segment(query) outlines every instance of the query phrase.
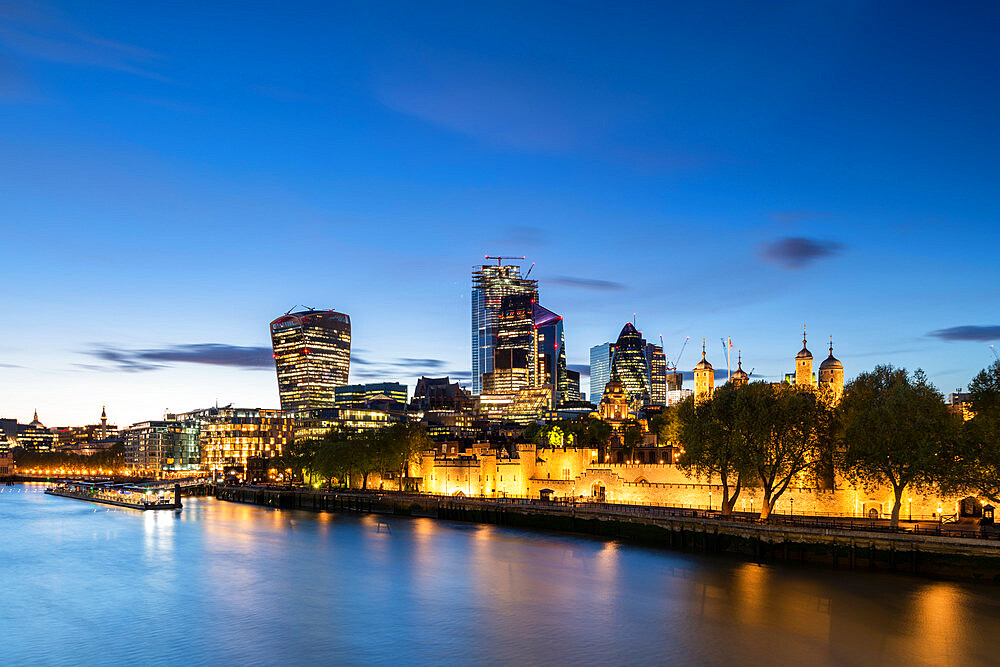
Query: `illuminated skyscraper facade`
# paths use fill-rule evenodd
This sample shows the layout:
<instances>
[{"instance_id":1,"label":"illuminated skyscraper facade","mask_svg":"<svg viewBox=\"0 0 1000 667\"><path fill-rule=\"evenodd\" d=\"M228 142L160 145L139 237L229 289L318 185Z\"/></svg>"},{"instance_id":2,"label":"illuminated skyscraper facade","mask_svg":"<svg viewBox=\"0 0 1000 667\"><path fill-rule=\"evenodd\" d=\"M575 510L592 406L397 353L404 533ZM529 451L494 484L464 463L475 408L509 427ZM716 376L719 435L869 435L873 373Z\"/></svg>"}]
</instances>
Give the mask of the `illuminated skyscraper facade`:
<instances>
[{"instance_id":1,"label":"illuminated skyscraper facade","mask_svg":"<svg viewBox=\"0 0 1000 667\"><path fill-rule=\"evenodd\" d=\"M484 375L493 374L495 370L504 371L491 379L496 386L519 385L528 386L532 363L526 355L523 360L519 352L517 337L522 335L525 324L530 339L532 325L530 304L537 301L537 282L521 277L519 265L482 265L473 271L471 300L472 318L472 394L484 393ZM502 315L505 319L506 334L502 349L506 351L499 355ZM494 363L499 359L499 370Z\"/></svg>"},{"instance_id":2,"label":"illuminated skyscraper facade","mask_svg":"<svg viewBox=\"0 0 1000 667\"><path fill-rule=\"evenodd\" d=\"M270 326L282 411L296 411L335 407L335 387L348 384L351 338L350 319L348 315L330 310L309 310L284 315L273 321Z\"/></svg>"},{"instance_id":3,"label":"illuminated skyscraper facade","mask_svg":"<svg viewBox=\"0 0 1000 667\"><path fill-rule=\"evenodd\" d=\"M647 364L650 380L650 396L649 403L653 405L665 406L667 402L666 358L661 346L648 343L645 347Z\"/></svg>"},{"instance_id":4,"label":"illuminated skyscraper facade","mask_svg":"<svg viewBox=\"0 0 1000 667\"><path fill-rule=\"evenodd\" d=\"M534 344L537 370L535 376L533 386L544 386L551 385L555 391L554 399L557 405L568 399L569 382L567 373L564 343L563 317L535 303L533 309Z\"/></svg>"},{"instance_id":5,"label":"illuminated skyscraper facade","mask_svg":"<svg viewBox=\"0 0 1000 667\"><path fill-rule=\"evenodd\" d=\"M590 403L599 404L604 394L605 387L611 378L611 370L614 354L614 344L609 342L592 347L590 351Z\"/></svg>"},{"instance_id":6,"label":"illuminated skyscraper facade","mask_svg":"<svg viewBox=\"0 0 1000 667\"><path fill-rule=\"evenodd\" d=\"M626 323L622 330L615 344L615 349L611 367L611 379L622 383L631 400L645 406L650 402L650 379L649 370L646 359L646 342L640 334L631 323Z\"/></svg>"}]
</instances>

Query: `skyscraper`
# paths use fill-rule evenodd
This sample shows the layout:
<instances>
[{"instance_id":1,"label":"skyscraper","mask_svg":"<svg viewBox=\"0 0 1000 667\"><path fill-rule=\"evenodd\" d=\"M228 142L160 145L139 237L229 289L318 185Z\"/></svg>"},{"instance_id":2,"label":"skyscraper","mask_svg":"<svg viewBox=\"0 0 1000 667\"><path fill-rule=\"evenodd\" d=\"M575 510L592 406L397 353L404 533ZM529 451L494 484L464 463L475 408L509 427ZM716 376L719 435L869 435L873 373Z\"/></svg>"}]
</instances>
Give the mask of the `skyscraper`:
<instances>
[{"instance_id":1,"label":"skyscraper","mask_svg":"<svg viewBox=\"0 0 1000 667\"><path fill-rule=\"evenodd\" d=\"M534 386L551 385L555 391L554 399L557 405L566 400L569 387L564 346L563 318L535 302L533 306L533 321L535 353L537 369Z\"/></svg>"},{"instance_id":2,"label":"skyscraper","mask_svg":"<svg viewBox=\"0 0 1000 667\"><path fill-rule=\"evenodd\" d=\"M646 359L650 377L650 396L649 403L653 405L665 406L667 402L666 358L661 346L648 343L645 347Z\"/></svg>"},{"instance_id":3,"label":"skyscraper","mask_svg":"<svg viewBox=\"0 0 1000 667\"><path fill-rule=\"evenodd\" d=\"M650 380L649 369L646 359L646 341L631 323L626 323L616 341L614 355L611 367L611 379L621 382L632 401L638 401L641 406L650 403Z\"/></svg>"},{"instance_id":4,"label":"skyscraper","mask_svg":"<svg viewBox=\"0 0 1000 667\"><path fill-rule=\"evenodd\" d=\"M472 394L483 394L483 375L494 373L499 341L501 316L506 312L505 319L510 329L503 348L505 352L499 357L504 380L498 384L520 383L522 374L527 387L530 364L526 355L523 359L517 351L519 343L514 337L522 334L523 325L527 324L529 337L532 317L530 304L537 301L537 281L521 278L519 265L482 265L472 273L473 282L471 299L472 319ZM509 299L514 296L522 297L518 299Z\"/></svg>"},{"instance_id":5,"label":"skyscraper","mask_svg":"<svg viewBox=\"0 0 1000 667\"><path fill-rule=\"evenodd\" d=\"M590 353L590 401L595 404L599 404L603 396L605 387L611 378L611 369L614 356L614 344L609 342L591 348Z\"/></svg>"},{"instance_id":6,"label":"skyscraper","mask_svg":"<svg viewBox=\"0 0 1000 667\"><path fill-rule=\"evenodd\" d=\"M271 322L271 333L282 411L296 411L335 407L334 387L348 384L351 337L350 319L348 315L330 310L308 310L284 315Z\"/></svg>"}]
</instances>

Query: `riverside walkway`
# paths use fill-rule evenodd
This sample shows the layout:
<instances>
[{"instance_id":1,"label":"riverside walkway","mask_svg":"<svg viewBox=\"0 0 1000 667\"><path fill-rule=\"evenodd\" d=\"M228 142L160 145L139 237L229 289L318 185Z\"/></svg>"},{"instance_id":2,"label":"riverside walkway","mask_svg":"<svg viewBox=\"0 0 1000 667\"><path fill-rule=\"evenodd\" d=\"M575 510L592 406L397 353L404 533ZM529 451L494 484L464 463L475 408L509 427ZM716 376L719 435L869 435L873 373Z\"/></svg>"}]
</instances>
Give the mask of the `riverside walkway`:
<instances>
[{"instance_id":1,"label":"riverside walkway","mask_svg":"<svg viewBox=\"0 0 1000 667\"><path fill-rule=\"evenodd\" d=\"M216 486L214 495L221 500L250 503L282 509L405 515L593 535L611 539L633 540L668 548L689 551L738 554L760 562L778 560L823 564L838 568L880 569L1000 582L1000 535L992 529L967 530L948 524L916 524L893 529L886 522L868 519L775 515L765 524L745 513L723 518L719 512L698 509L591 502L568 502L526 498L490 498L353 490L312 490L268 487Z\"/></svg>"}]
</instances>

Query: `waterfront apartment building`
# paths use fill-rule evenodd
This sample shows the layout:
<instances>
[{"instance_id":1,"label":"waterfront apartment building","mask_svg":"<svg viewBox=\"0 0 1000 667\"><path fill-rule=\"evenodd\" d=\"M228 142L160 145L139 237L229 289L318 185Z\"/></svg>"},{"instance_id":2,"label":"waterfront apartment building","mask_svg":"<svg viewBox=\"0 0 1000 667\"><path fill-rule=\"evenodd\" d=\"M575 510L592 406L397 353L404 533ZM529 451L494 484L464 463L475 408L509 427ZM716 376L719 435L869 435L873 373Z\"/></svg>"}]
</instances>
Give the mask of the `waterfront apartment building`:
<instances>
[{"instance_id":1,"label":"waterfront apartment building","mask_svg":"<svg viewBox=\"0 0 1000 667\"><path fill-rule=\"evenodd\" d=\"M293 420L277 409L247 408L235 408L231 406L214 407L171 416L185 423L196 425L198 432L198 441L201 468L215 475L235 471L245 473L250 458L269 459L281 456L287 449L293 434Z\"/></svg>"},{"instance_id":2,"label":"waterfront apartment building","mask_svg":"<svg viewBox=\"0 0 1000 667\"><path fill-rule=\"evenodd\" d=\"M373 409L339 408L325 408L291 413L285 413L285 417L292 419L293 441L298 442L321 439L332 429L337 429L354 432L385 427L404 419L403 414Z\"/></svg>"},{"instance_id":3,"label":"waterfront apartment building","mask_svg":"<svg viewBox=\"0 0 1000 667\"><path fill-rule=\"evenodd\" d=\"M335 387L348 384L351 341L351 328L349 315L329 310L310 310L283 315L271 322L270 328L282 411L295 411L335 407Z\"/></svg>"},{"instance_id":4,"label":"waterfront apartment building","mask_svg":"<svg viewBox=\"0 0 1000 667\"><path fill-rule=\"evenodd\" d=\"M347 385L336 387L334 391L336 408L363 408L371 401L389 400L406 405L408 398L408 386L397 382L380 382L363 384Z\"/></svg>"},{"instance_id":5,"label":"waterfront apartment building","mask_svg":"<svg viewBox=\"0 0 1000 667\"><path fill-rule=\"evenodd\" d=\"M472 276L471 311L472 317L472 393L476 395L485 392L483 375L492 374L497 370L495 363L499 357L501 376L491 376L494 384L506 386L516 384L528 385L529 358L521 358L520 350L527 350L527 345L519 347L515 338L523 333L524 324L530 329L532 315L529 304L537 301L537 281L521 277L519 265L482 265L474 269ZM504 346L505 353L497 354L500 342L501 320L505 310L507 323ZM509 297L523 297L514 300Z\"/></svg>"},{"instance_id":6,"label":"waterfront apartment building","mask_svg":"<svg viewBox=\"0 0 1000 667\"><path fill-rule=\"evenodd\" d=\"M609 342L591 347L590 354L590 401L595 404L599 404L604 394L605 387L611 379L611 369L614 357L614 344Z\"/></svg>"},{"instance_id":7,"label":"waterfront apartment building","mask_svg":"<svg viewBox=\"0 0 1000 667\"><path fill-rule=\"evenodd\" d=\"M134 474L158 478L162 478L166 473L195 472L200 468L199 443L199 427L196 422L171 419L139 422L126 429L123 434L125 468Z\"/></svg>"}]
</instances>

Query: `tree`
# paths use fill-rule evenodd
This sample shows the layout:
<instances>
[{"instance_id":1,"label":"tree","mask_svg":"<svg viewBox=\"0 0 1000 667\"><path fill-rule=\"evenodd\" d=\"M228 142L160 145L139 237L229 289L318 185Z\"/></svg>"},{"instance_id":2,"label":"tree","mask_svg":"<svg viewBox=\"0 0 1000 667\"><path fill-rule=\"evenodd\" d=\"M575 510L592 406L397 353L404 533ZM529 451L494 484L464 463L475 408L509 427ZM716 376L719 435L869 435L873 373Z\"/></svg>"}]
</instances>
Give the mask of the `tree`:
<instances>
[{"instance_id":1,"label":"tree","mask_svg":"<svg viewBox=\"0 0 1000 667\"><path fill-rule=\"evenodd\" d=\"M774 386L764 382L755 382L735 389L734 409L736 426L735 440L739 443L739 465L762 488L763 498L760 515L761 520L768 520L778 499L796 477L813 467L819 459L820 445L827 435L830 423L827 405L815 392L797 390L791 387Z\"/></svg>"},{"instance_id":2,"label":"tree","mask_svg":"<svg viewBox=\"0 0 1000 667\"><path fill-rule=\"evenodd\" d=\"M741 440L738 434L735 411L736 389L730 385L725 385L715 392L711 399L696 406L693 396L686 398L676 407L676 434L685 447L677 462L678 468L686 473L709 479L718 476L722 489L721 509L724 516L731 515L743 483L740 453Z\"/></svg>"},{"instance_id":3,"label":"tree","mask_svg":"<svg viewBox=\"0 0 1000 667\"><path fill-rule=\"evenodd\" d=\"M643 429L637 420L631 419L623 423L621 438L623 452L627 460L631 460L635 449L643 443L644 437Z\"/></svg>"},{"instance_id":4,"label":"tree","mask_svg":"<svg viewBox=\"0 0 1000 667\"><path fill-rule=\"evenodd\" d=\"M941 395L927 380L920 369L912 374L888 365L880 365L870 372L862 373L847 385L838 408L843 427L842 433L843 441L839 464L847 477L870 488L886 485L892 486L894 499L890 525L897 528L904 489L925 488L948 477L954 468L951 453L955 449L958 433L958 419L949 413Z\"/></svg>"},{"instance_id":5,"label":"tree","mask_svg":"<svg viewBox=\"0 0 1000 667\"><path fill-rule=\"evenodd\" d=\"M953 493L979 493L995 503L1000 503L1000 360L976 375L969 385L971 419L963 423L960 455L955 457L955 471L943 485L946 490Z\"/></svg>"}]
</instances>

